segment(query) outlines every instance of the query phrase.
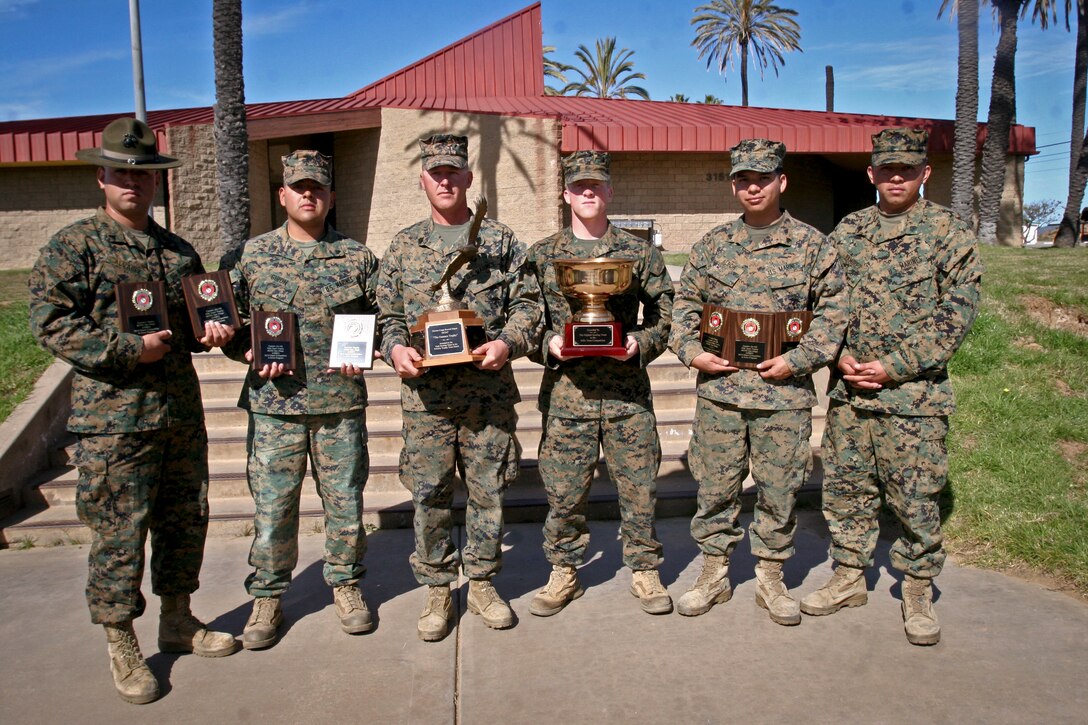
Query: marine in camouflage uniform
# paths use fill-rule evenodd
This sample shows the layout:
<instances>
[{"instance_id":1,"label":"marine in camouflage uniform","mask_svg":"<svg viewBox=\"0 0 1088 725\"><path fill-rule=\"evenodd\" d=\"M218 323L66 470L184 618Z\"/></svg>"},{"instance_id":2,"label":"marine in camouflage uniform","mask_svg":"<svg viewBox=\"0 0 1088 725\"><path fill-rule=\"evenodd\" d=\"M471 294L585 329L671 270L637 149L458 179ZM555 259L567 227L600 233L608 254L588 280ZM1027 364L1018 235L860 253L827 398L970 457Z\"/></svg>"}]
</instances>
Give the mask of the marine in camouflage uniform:
<instances>
[{"instance_id":1,"label":"marine in camouflage uniform","mask_svg":"<svg viewBox=\"0 0 1088 725\"><path fill-rule=\"evenodd\" d=\"M460 469L468 491L463 569L470 581L468 607L493 629L513 626L513 613L489 583L501 567L502 504L504 489L518 476L520 449L515 433L517 418L514 407L520 398L509 361L536 348L540 315L540 295L536 279L526 269L526 249L507 226L485 218L475 240L468 239L470 212L465 194L471 184L466 137L442 134L420 140L422 167L420 180L432 209L431 217L397 233L382 261L378 289L383 356L402 377L401 392L404 440L400 469L401 481L413 494L416 549L410 560L416 579L430 588L418 626L419 637L429 642L446 636L451 609L449 584L456 579L461 556L452 540L452 507L456 469ZM472 258L448 280L449 294L482 319L487 342L473 351L486 357L476 363L419 367L422 356L411 344L409 329L439 302L440 291L432 290L455 260Z\"/></svg>"},{"instance_id":2,"label":"marine in camouflage uniform","mask_svg":"<svg viewBox=\"0 0 1088 725\"><path fill-rule=\"evenodd\" d=\"M335 314L376 314L377 259L364 244L340 234L325 222L334 200L330 159L316 151L300 150L283 157L284 172L279 197L289 216L285 225L248 241L241 249L225 258L221 267L230 268L240 315L247 324L227 352L238 359L251 359L249 321L254 310L294 313L297 321L297 368L287 376L269 366L250 370L238 404L249 411L247 480L255 503L254 538L248 562L256 569L245 579L248 593L256 599L243 638L243 647L254 650L272 645L282 618L279 605L297 563L300 496L308 458L325 514L324 580L333 588L335 608L345 633L369 632L374 623L357 585L363 575L366 540L362 522L363 491L369 472L366 423L367 392L361 369L348 365L338 369L328 369Z\"/></svg>"},{"instance_id":3,"label":"marine in camouflage uniform","mask_svg":"<svg viewBox=\"0 0 1088 725\"><path fill-rule=\"evenodd\" d=\"M540 284L546 305L543 340L531 357L545 366L538 405L545 423L539 449L539 467L550 505L544 528L544 550L553 570L547 584L530 603L530 613L550 617L583 593L575 570L583 561L589 538L585 512L591 481L602 447L611 479L616 485L620 509L624 564L634 571L632 591L647 612L658 614L672 611L672 603L656 572L662 560L662 548L655 531L656 477L662 456L646 366L666 349L674 289L660 253L652 244L610 224L605 211L613 196L609 153L583 150L563 159L564 197L572 212L572 226L535 244L529 251L529 263ZM563 331L582 304L565 296L560 288L554 261L558 259L622 258L634 261L631 288L608 299L609 310L625 331L627 351L620 357L569 357L562 354ZM637 320L642 306L643 322Z\"/></svg>"},{"instance_id":4,"label":"marine in camouflage uniform","mask_svg":"<svg viewBox=\"0 0 1088 725\"><path fill-rule=\"evenodd\" d=\"M752 553L758 558L756 600L778 624L799 624L799 609L782 582L782 563L794 553L795 495L807 478L810 461L811 408L817 401L810 374L835 358L843 330L843 284L834 249L825 236L779 208L779 199L787 184L782 169L786 149L783 143L751 138L730 149L733 192L745 211L740 218L709 231L693 248L677 291L670 346L684 363L698 369L696 413L689 453L690 468L699 483L698 508L690 529L704 555L704 567L696 583L678 602L678 612L693 617L730 598L727 559L744 534L738 523L741 488L750 468L757 487L756 513L749 529ZM759 364L759 370L740 369L701 348L700 336L702 306L707 303L731 309L758 312L813 311L811 326L793 350Z\"/></svg>"},{"instance_id":5,"label":"marine in camouflage uniform","mask_svg":"<svg viewBox=\"0 0 1088 725\"><path fill-rule=\"evenodd\" d=\"M802 610L818 616L868 601L863 570L872 564L879 528L880 491L904 529L891 548L891 565L905 573L903 611L907 638L914 644L935 644L941 633L931 602L931 580L938 575L944 562L938 497L946 482L947 462L945 439L954 398L946 366L972 325L976 313L982 269L974 234L952 211L919 197L931 169L926 163L928 134L923 130L897 128L873 135L872 163L867 172L879 192L878 204L845 217L831 235L842 265L848 291L847 325L843 349L833 374L823 447L825 471L823 506L832 536L831 556L838 565L829 583L803 599Z\"/></svg>"},{"instance_id":6,"label":"marine in camouflage uniform","mask_svg":"<svg viewBox=\"0 0 1088 725\"><path fill-rule=\"evenodd\" d=\"M145 599L141 593L145 542L150 531L152 592L161 598L160 650L219 656L235 652L236 643L231 635L210 632L190 613L189 597L198 587L208 519L207 441L199 385L190 354L223 344L233 334L230 328L210 322L203 340L193 338L182 290L182 277L205 271L198 254L187 242L157 224L147 215L157 187L157 170L179 166L181 162L158 154L153 130L135 119L117 119L103 131L103 148L79 150L76 157L99 166L96 174L106 202L94 215L63 228L42 248L29 278L31 329L41 345L74 368L68 429L79 437L72 463L80 470L76 503L79 519L93 531L86 594L92 622L105 626L115 684L123 699L142 704L158 698L158 684L143 660L131 623L145 611ZM168 330L142 335L120 330L118 288L121 282L163 281Z\"/></svg>"}]
</instances>

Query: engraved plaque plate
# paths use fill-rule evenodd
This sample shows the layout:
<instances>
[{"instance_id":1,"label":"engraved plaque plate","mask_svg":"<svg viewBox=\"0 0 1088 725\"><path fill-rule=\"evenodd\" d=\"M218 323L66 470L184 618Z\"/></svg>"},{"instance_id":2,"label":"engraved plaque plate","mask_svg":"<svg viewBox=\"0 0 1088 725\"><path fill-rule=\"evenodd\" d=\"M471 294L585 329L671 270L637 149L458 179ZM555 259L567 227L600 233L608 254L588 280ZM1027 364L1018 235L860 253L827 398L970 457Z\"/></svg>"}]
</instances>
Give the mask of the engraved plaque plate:
<instances>
[{"instance_id":1,"label":"engraved plaque plate","mask_svg":"<svg viewBox=\"0 0 1088 725\"><path fill-rule=\"evenodd\" d=\"M168 329L169 323L167 311L165 286L162 281L118 282L116 289L119 317L119 325L122 332L140 335L146 335Z\"/></svg>"},{"instance_id":2,"label":"engraved plaque plate","mask_svg":"<svg viewBox=\"0 0 1088 725\"><path fill-rule=\"evenodd\" d=\"M329 364L329 368L339 368L344 364L349 364L359 368L373 369L376 322L376 314L336 314L334 318Z\"/></svg>"},{"instance_id":3,"label":"engraved plaque plate","mask_svg":"<svg viewBox=\"0 0 1088 725\"><path fill-rule=\"evenodd\" d=\"M726 355L722 356L734 366L743 369L755 369L757 364L776 356L775 347L775 313L767 313L730 310L727 318Z\"/></svg>"},{"instance_id":4,"label":"engraved plaque plate","mask_svg":"<svg viewBox=\"0 0 1088 725\"><path fill-rule=\"evenodd\" d=\"M209 321L219 322L236 330L242 328L236 306L228 270L219 270L183 277L182 284L186 303L195 338L199 340L205 336L205 323Z\"/></svg>"},{"instance_id":5,"label":"engraved plaque plate","mask_svg":"<svg viewBox=\"0 0 1088 725\"><path fill-rule=\"evenodd\" d=\"M297 365L296 318L294 313L275 311L253 311L251 323L251 337L253 356L252 368L258 370L271 363L283 363L285 370L295 370Z\"/></svg>"}]
</instances>

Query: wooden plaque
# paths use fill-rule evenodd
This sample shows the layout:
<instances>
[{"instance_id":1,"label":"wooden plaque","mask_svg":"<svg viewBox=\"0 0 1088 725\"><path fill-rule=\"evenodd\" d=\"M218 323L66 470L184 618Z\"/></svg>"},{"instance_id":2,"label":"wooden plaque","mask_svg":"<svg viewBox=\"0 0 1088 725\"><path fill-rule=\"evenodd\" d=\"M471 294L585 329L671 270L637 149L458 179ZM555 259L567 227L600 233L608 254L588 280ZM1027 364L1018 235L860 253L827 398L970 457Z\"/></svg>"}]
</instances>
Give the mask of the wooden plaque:
<instances>
[{"instance_id":1,"label":"wooden plaque","mask_svg":"<svg viewBox=\"0 0 1088 725\"><path fill-rule=\"evenodd\" d=\"M568 357L609 356L621 356L627 353L621 322L615 321L609 322L591 323L570 322L566 324L564 332L564 343L561 350L562 355Z\"/></svg>"},{"instance_id":2,"label":"wooden plaque","mask_svg":"<svg viewBox=\"0 0 1088 725\"><path fill-rule=\"evenodd\" d=\"M195 339L199 340L205 336L205 323L209 321L219 322L236 330L241 328L228 270L218 270L184 277L181 282Z\"/></svg>"},{"instance_id":3,"label":"wooden plaque","mask_svg":"<svg viewBox=\"0 0 1088 725\"><path fill-rule=\"evenodd\" d=\"M120 330L124 332L143 336L168 329L169 323L167 310L165 285L162 281L118 282L116 289Z\"/></svg>"},{"instance_id":4,"label":"wooden plaque","mask_svg":"<svg viewBox=\"0 0 1088 725\"><path fill-rule=\"evenodd\" d=\"M725 346L725 354L720 356L729 361L731 365L743 369L756 369L757 364L777 356L776 345L776 313L771 313L730 310L727 316Z\"/></svg>"},{"instance_id":5,"label":"wooden plaque","mask_svg":"<svg viewBox=\"0 0 1088 725\"><path fill-rule=\"evenodd\" d=\"M275 311L253 311L251 322L251 340L253 356L252 368L258 371L267 364L283 363L285 371L297 369L296 318L295 313Z\"/></svg>"},{"instance_id":6,"label":"wooden plaque","mask_svg":"<svg viewBox=\"0 0 1088 725\"><path fill-rule=\"evenodd\" d=\"M725 339L728 316L728 311L725 307L709 304L704 304L701 318L700 335L703 350L722 358L729 359L725 354Z\"/></svg>"},{"instance_id":7,"label":"wooden plaque","mask_svg":"<svg viewBox=\"0 0 1088 725\"><path fill-rule=\"evenodd\" d=\"M776 347L778 355L784 354L795 348L810 326L813 316L811 311L804 310L800 311L786 311L776 313Z\"/></svg>"},{"instance_id":8,"label":"wooden plaque","mask_svg":"<svg viewBox=\"0 0 1088 725\"><path fill-rule=\"evenodd\" d=\"M470 351L486 342L486 334L484 330L484 322L472 310L451 310L447 311L430 311L421 315L417 324L410 329L412 346L423 355L424 359L418 366L425 367L472 362L484 359L485 355L474 355Z\"/></svg>"}]
</instances>

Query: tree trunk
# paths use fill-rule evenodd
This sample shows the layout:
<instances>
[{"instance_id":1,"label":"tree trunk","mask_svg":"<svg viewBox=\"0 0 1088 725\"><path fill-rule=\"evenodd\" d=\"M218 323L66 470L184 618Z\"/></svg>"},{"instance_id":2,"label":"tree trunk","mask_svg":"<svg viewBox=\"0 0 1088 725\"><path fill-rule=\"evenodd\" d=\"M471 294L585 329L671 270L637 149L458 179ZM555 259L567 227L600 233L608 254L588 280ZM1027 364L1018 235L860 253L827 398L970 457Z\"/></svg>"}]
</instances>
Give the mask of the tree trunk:
<instances>
[{"instance_id":1,"label":"tree trunk","mask_svg":"<svg viewBox=\"0 0 1088 725\"><path fill-rule=\"evenodd\" d=\"M1088 2L1077 0L1077 38L1075 56L1069 182L1066 208L1054 243L1054 247L1072 247L1079 240L1079 213L1088 174L1088 159L1085 155L1085 147L1088 143L1088 137L1082 139L1085 129L1086 86L1088 86Z\"/></svg>"},{"instance_id":2,"label":"tree trunk","mask_svg":"<svg viewBox=\"0 0 1088 725\"><path fill-rule=\"evenodd\" d=\"M1017 42L1017 23L1024 0L991 0L999 15L1000 33L996 49L987 126L987 134L983 147L981 178L982 190L980 202L978 237L981 244L997 244L997 226L1004 183L1009 141L1009 133L1015 114L1015 57Z\"/></svg>"},{"instance_id":3,"label":"tree trunk","mask_svg":"<svg viewBox=\"0 0 1088 725\"><path fill-rule=\"evenodd\" d=\"M978 0L960 0L957 5L957 16L959 47L955 122L951 208L962 219L973 226L975 173L977 148L978 93L979 88L978 51Z\"/></svg>"},{"instance_id":4,"label":"tree trunk","mask_svg":"<svg viewBox=\"0 0 1088 725\"><path fill-rule=\"evenodd\" d=\"M216 99L213 130L215 142L220 226L222 251L226 254L236 252L250 235L250 200L248 186L248 137L246 123L242 53L242 15L241 0L213 0L213 26Z\"/></svg>"},{"instance_id":5,"label":"tree trunk","mask_svg":"<svg viewBox=\"0 0 1088 725\"><path fill-rule=\"evenodd\" d=\"M741 54L741 75L742 97L742 106L746 108L749 104L748 83L748 42L740 42Z\"/></svg>"}]
</instances>

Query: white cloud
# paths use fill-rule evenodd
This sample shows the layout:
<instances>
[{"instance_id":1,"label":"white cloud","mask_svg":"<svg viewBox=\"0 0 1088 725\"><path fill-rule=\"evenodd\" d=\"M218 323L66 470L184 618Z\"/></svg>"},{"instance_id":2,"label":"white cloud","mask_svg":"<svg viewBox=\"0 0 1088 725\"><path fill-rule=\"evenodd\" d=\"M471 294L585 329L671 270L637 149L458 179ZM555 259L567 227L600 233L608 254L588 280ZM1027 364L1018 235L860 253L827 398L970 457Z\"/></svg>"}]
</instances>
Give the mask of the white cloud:
<instances>
[{"instance_id":1,"label":"white cloud","mask_svg":"<svg viewBox=\"0 0 1088 725\"><path fill-rule=\"evenodd\" d=\"M0 0L0 14L12 13L13 14L19 13L27 6L35 4L40 0Z\"/></svg>"},{"instance_id":2,"label":"white cloud","mask_svg":"<svg viewBox=\"0 0 1088 725\"><path fill-rule=\"evenodd\" d=\"M242 21L243 27L243 38L289 33L294 31L296 21L304 17L321 11L315 3L303 2L298 5L274 12L266 13L247 13L243 11Z\"/></svg>"}]
</instances>

